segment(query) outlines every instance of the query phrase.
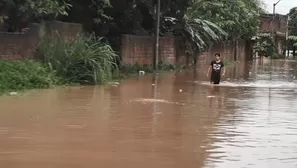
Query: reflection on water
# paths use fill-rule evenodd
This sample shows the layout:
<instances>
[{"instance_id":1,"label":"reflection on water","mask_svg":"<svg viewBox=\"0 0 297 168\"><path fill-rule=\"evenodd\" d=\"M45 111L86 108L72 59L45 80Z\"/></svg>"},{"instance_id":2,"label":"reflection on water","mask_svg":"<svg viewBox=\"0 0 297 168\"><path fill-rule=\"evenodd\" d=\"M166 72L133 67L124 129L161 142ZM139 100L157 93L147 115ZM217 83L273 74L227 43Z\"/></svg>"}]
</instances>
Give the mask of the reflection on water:
<instances>
[{"instance_id":1,"label":"reflection on water","mask_svg":"<svg viewBox=\"0 0 297 168\"><path fill-rule=\"evenodd\" d=\"M234 81L234 82L225 81L220 83L220 87L248 87L265 88L297 88L297 83L295 82L276 81L271 81L259 80L260 81L252 82L247 82L249 81L243 82L238 82ZM205 85L212 85L208 82L204 81L194 81L198 84Z\"/></svg>"},{"instance_id":2,"label":"reflection on water","mask_svg":"<svg viewBox=\"0 0 297 168\"><path fill-rule=\"evenodd\" d=\"M229 68L221 86L212 86L205 83L207 81L205 77L207 66L199 68L193 73L193 71L163 74L154 77L150 76L142 76L123 81L118 85L91 87L60 88L52 90L46 90L31 92L19 97L0 97L0 167L15 168L34 168L47 167L51 168L96 167L116 168L120 167L139 168L153 167L160 168L200 167L205 168L251 168L266 167L277 168L281 167L290 168L297 168L297 89L296 85L297 63L285 61L274 61L271 67L269 62L255 62L248 64L240 64L233 68ZM272 68L274 73L269 73Z\"/></svg>"}]
</instances>

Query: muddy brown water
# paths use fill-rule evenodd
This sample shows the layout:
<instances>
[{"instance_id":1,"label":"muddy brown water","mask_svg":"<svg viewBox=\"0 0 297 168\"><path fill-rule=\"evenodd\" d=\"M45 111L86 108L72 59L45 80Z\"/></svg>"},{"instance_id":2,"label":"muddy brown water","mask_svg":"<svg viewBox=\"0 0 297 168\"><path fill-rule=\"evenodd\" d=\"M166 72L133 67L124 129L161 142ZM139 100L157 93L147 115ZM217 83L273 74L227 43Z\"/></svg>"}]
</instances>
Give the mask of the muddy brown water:
<instances>
[{"instance_id":1,"label":"muddy brown water","mask_svg":"<svg viewBox=\"0 0 297 168\"><path fill-rule=\"evenodd\" d=\"M20 96L0 97L0 168L119 168L123 167L132 168L262 168L297 168L297 82L295 78L297 75L296 62L284 61L274 61L272 69L268 61L237 65L234 69L229 67L221 87L212 87L207 84L205 77L205 69L199 68L195 71L190 71L162 74L156 77L148 75L136 77L107 86L61 88L28 92Z\"/></svg>"}]
</instances>

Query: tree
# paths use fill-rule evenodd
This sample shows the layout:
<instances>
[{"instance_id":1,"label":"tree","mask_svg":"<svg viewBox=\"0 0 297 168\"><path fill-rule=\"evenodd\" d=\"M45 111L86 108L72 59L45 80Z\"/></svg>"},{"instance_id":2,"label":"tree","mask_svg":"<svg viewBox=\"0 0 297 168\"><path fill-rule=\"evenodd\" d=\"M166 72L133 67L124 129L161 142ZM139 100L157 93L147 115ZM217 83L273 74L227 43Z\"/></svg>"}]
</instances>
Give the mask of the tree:
<instances>
[{"instance_id":1,"label":"tree","mask_svg":"<svg viewBox=\"0 0 297 168\"><path fill-rule=\"evenodd\" d=\"M10 31L21 31L21 30L26 22L40 20L45 18L49 18L54 19L58 16L61 15L67 15L67 11L71 6L70 4L63 0L22 0L24 1L16 0L0 0L0 11L1 11L0 15L1 21L8 24L10 28Z\"/></svg>"},{"instance_id":2,"label":"tree","mask_svg":"<svg viewBox=\"0 0 297 168\"><path fill-rule=\"evenodd\" d=\"M259 55L260 56L271 57L275 57L276 50L275 43L272 37L269 33L259 33L257 36L256 42L254 47L255 53L256 51Z\"/></svg>"},{"instance_id":3,"label":"tree","mask_svg":"<svg viewBox=\"0 0 297 168\"><path fill-rule=\"evenodd\" d=\"M291 9L289 13L289 25L288 23L289 28L288 49L289 50L293 50L293 54L294 58L296 55L297 39L297 7L295 7Z\"/></svg>"},{"instance_id":4,"label":"tree","mask_svg":"<svg viewBox=\"0 0 297 168\"><path fill-rule=\"evenodd\" d=\"M184 40L187 45L187 53L190 55L196 56L197 52L201 51L206 48L207 48L223 39L227 36L227 33L218 26L215 24L209 21L198 18L190 18L185 15L182 19L178 19L171 17L165 17L163 23L163 29L168 31L166 32L172 32L173 35L183 37Z\"/></svg>"},{"instance_id":5,"label":"tree","mask_svg":"<svg viewBox=\"0 0 297 168\"><path fill-rule=\"evenodd\" d=\"M261 1L257 0L232 0L234 1L226 0L219 0L215 1L205 0L194 0L193 4L192 4L187 13L190 17L199 17L202 19L206 19L218 25L229 34L229 40L243 39L248 39L256 35L258 30L259 22L259 14L263 11L262 8Z\"/></svg>"},{"instance_id":6,"label":"tree","mask_svg":"<svg viewBox=\"0 0 297 168\"><path fill-rule=\"evenodd\" d=\"M293 7L295 8L290 9L290 11L288 15L289 15L289 25L290 35L297 35L297 7Z\"/></svg>"}]
</instances>

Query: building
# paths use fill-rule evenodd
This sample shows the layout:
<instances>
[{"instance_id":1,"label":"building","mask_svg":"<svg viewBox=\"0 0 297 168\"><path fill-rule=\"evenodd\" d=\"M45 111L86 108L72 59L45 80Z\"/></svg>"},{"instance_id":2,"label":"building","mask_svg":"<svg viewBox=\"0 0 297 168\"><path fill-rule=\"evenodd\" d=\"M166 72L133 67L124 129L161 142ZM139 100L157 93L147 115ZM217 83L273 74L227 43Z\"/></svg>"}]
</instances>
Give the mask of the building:
<instances>
[{"instance_id":1,"label":"building","mask_svg":"<svg viewBox=\"0 0 297 168\"><path fill-rule=\"evenodd\" d=\"M267 33L271 34L271 33L275 32L275 40L278 54L282 54L284 50L285 52L286 41L288 34L288 15L284 15L276 14L275 15L271 14L261 14L260 19L260 33Z\"/></svg>"}]
</instances>

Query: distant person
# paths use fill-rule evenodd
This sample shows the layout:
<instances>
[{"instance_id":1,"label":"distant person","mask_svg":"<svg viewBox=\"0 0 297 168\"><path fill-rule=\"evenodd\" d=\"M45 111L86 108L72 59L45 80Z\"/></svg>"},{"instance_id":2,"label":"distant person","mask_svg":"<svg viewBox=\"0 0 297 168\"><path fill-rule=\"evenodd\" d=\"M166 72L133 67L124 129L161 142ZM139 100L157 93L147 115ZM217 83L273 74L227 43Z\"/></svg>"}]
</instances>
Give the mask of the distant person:
<instances>
[{"instance_id":1,"label":"distant person","mask_svg":"<svg viewBox=\"0 0 297 168\"><path fill-rule=\"evenodd\" d=\"M207 76L207 78L209 78L209 74L211 70L211 78L210 80L211 84L219 84L220 82L221 76L224 76L225 75L225 71L224 64L221 60L220 58L220 54L218 53L216 53L215 56L215 60L211 61L210 65L208 69Z\"/></svg>"}]
</instances>

